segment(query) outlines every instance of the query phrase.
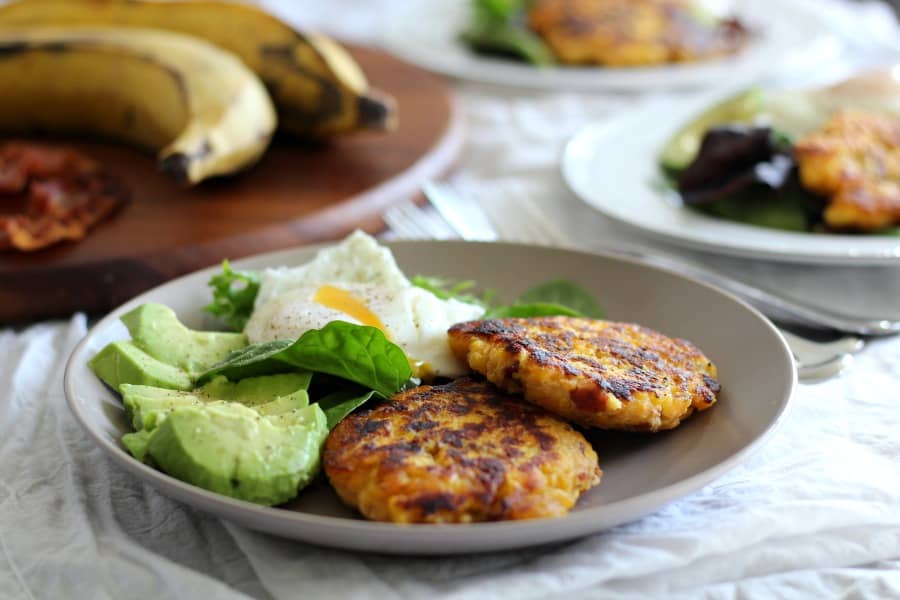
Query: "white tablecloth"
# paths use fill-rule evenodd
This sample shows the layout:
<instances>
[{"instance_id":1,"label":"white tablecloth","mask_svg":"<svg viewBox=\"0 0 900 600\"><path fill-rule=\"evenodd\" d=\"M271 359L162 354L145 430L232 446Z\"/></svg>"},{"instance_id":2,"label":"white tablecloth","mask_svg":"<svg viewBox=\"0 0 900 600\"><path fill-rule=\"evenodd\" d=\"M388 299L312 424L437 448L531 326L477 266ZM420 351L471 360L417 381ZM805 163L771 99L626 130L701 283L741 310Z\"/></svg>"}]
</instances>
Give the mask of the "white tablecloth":
<instances>
[{"instance_id":1,"label":"white tablecloth","mask_svg":"<svg viewBox=\"0 0 900 600\"><path fill-rule=\"evenodd\" d=\"M79 428L64 403L61 380L67 355L87 330L83 316L64 322L43 323L20 331L0 331L0 598L434 598L852 597L900 598L900 403L900 338L872 342L841 378L799 389L781 429L758 454L716 482L644 519L588 538L547 548L451 559L403 559L347 553L280 540L224 523L164 497L109 462ZM560 219L560 228L585 248L626 236L569 195L555 169L562 143L583 124L627 109L630 99L606 95L537 94L459 83L470 138L455 182L461 189L489 197L526 196ZM793 268L684 253L686 259L697 260L778 291L851 309L900 317L900 270L884 268ZM279 10L296 20L340 31L353 39L370 39L394 3L344 2L280 4ZM876 31L888 15L873 8L822 2L822 9L839 14L843 31ZM864 36L855 36L860 57L866 53Z\"/></svg>"}]
</instances>

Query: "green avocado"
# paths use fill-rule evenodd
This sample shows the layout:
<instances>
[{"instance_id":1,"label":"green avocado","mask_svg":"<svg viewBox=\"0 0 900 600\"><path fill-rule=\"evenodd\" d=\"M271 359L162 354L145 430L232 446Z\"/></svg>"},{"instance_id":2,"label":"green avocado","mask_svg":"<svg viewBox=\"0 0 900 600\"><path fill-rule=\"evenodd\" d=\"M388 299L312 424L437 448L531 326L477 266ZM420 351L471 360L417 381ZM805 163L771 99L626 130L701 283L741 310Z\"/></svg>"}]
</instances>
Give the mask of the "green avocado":
<instances>
[{"instance_id":1,"label":"green avocado","mask_svg":"<svg viewBox=\"0 0 900 600\"><path fill-rule=\"evenodd\" d=\"M202 394L189 391L181 391L141 385L123 384L120 389L124 406L128 417L136 431L151 430L164 419L167 414L177 408L200 405L213 401Z\"/></svg>"},{"instance_id":2,"label":"green avocado","mask_svg":"<svg viewBox=\"0 0 900 600\"><path fill-rule=\"evenodd\" d=\"M88 365L103 382L118 391L123 383L138 384L176 390L191 390L192 384L190 376L183 370L165 363L151 356L130 342L111 342L89 361Z\"/></svg>"},{"instance_id":3,"label":"green avocado","mask_svg":"<svg viewBox=\"0 0 900 600\"><path fill-rule=\"evenodd\" d=\"M151 432L147 430L142 430L123 435L122 441L128 451L136 458L142 462L149 463L147 455L147 448L149 440L151 436Z\"/></svg>"},{"instance_id":4,"label":"green avocado","mask_svg":"<svg viewBox=\"0 0 900 600\"><path fill-rule=\"evenodd\" d=\"M258 405L267 403L282 397L291 395L308 389L312 376L309 372L290 373L258 376L246 378L236 382L229 382L225 376L219 376L215 377L201 388L205 394L220 400L233 401L248 405Z\"/></svg>"},{"instance_id":5,"label":"green avocado","mask_svg":"<svg viewBox=\"0 0 900 600\"><path fill-rule=\"evenodd\" d=\"M167 364L183 369L193 376L225 358L231 351L244 347L248 344L246 336L242 333L194 331L188 328L180 322L172 309L164 305L149 302L121 316L121 320L130 332L134 344L151 356Z\"/></svg>"},{"instance_id":6,"label":"green avocado","mask_svg":"<svg viewBox=\"0 0 900 600\"><path fill-rule=\"evenodd\" d=\"M123 384L120 388L124 406L135 430L154 429L167 414L178 408L208 404L214 402L236 402L252 408L261 415L273 415L306 407L309 403L307 390L311 377L309 373L299 373L254 377L232 383L219 376L204 386L192 391L181 391L144 385Z\"/></svg>"},{"instance_id":7,"label":"green avocado","mask_svg":"<svg viewBox=\"0 0 900 600\"><path fill-rule=\"evenodd\" d=\"M281 504L293 498L318 472L320 465L320 451L328 432L324 412L315 404L273 416L264 416L252 409L237 403L216 402L204 405L180 407L172 411L150 434L146 444L146 457L151 459L165 472L174 477L211 491L239 499L266 505ZM140 450L142 440L133 440L131 444Z\"/></svg>"}]
</instances>

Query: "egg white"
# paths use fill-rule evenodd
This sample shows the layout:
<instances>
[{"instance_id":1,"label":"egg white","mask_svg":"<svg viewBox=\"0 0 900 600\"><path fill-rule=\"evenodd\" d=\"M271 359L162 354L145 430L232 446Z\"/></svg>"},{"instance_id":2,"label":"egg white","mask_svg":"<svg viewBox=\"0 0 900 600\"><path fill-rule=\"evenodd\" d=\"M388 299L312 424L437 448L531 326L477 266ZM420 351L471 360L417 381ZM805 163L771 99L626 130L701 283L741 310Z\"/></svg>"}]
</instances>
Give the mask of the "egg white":
<instances>
[{"instance_id":1,"label":"egg white","mask_svg":"<svg viewBox=\"0 0 900 600\"><path fill-rule=\"evenodd\" d=\"M336 246L320 251L314 260L299 267L268 269L263 272L254 311L244 330L251 343L297 338L308 330L320 328L330 321L341 320L359 324L360 320L346 313L324 305L316 301L317 293L324 285L340 288L376 316L389 339L401 347L414 363L425 363L425 369L435 375L451 377L464 374L467 370L453 355L449 348L447 329L455 323L479 318L484 312L482 307L453 299L442 300L425 290L412 285L399 268L391 252L365 233L356 232Z\"/></svg>"}]
</instances>

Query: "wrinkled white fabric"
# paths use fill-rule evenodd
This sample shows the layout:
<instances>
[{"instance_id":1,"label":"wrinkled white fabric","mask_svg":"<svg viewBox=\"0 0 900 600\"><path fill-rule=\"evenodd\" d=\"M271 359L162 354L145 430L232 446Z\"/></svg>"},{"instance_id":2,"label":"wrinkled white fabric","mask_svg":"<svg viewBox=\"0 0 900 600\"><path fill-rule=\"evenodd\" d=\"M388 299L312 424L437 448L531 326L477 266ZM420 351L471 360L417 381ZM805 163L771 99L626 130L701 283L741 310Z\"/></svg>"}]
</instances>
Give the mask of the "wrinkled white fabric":
<instances>
[{"instance_id":1,"label":"wrinkled white fabric","mask_svg":"<svg viewBox=\"0 0 900 600\"><path fill-rule=\"evenodd\" d=\"M7 599L175 599L210 597L230 599L267 596L221 522L168 499L113 465L78 425L65 402L61 384L67 357L86 332L85 317L78 315L67 323L38 324L19 333L0 332L0 598Z\"/></svg>"},{"instance_id":2,"label":"wrinkled white fabric","mask_svg":"<svg viewBox=\"0 0 900 600\"><path fill-rule=\"evenodd\" d=\"M80 429L65 405L61 377L67 356L86 331L84 318L78 315L67 322L44 323L19 331L0 331L0 599L120 598L552 598L900 598L900 436L896 435L900 389L900 338L872 342L839 379L799 389L781 428L762 450L714 483L637 522L574 542L520 551L458 558L394 558L336 551L278 539L224 523L164 497L109 462ZM563 185L556 166L564 141L584 124L618 114L641 99L635 96L525 92L457 82L468 128L468 142L454 184L498 206L518 200L539 216L551 217L573 246L595 248L623 239L648 244L652 242L620 230L574 198ZM863 313L900 317L900 270L893 268L792 267L717 257L667 248L671 252L789 295ZM362 41L374 39L383 20L403 1L278 2L277 9L291 19ZM896 31L884 8L871 3L817 2L862 60L884 59Z\"/></svg>"}]
</instances>

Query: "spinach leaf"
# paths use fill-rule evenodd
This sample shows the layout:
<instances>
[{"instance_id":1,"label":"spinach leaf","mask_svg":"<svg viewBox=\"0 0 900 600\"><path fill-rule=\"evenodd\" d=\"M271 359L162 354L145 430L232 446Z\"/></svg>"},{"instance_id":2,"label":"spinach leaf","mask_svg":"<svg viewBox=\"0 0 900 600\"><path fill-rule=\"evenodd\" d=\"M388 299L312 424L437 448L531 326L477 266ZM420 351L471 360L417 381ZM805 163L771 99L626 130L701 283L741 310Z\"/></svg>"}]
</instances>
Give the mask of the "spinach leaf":
<instances>
[{"instance_id":1,"label":"spinach leaf","mask_svg":"<svg viewBox=\"0 0 900 600\"><path fill-rule=\"evenodd\" d=\"M579 317L585 315L566 306L552 303L531 303L529 304L515 304L507 306L500 306L488 310L482 318L484 319L501 318L525 318L547 316L566 316Z\"/></svg>"},{"instance_id":2,"label":"spinach leaf","mask_svg":"<svg viewBox=\"0 0 900 600\"><path fill-rule=\"evenodd\" d=\"M213 276L207 284L213 288L213 301L202 309L220 318L231 328L236 331L242 331L253 310L254 304L260 285L259 276L256 272L232 270L228 261L224 260L222 264L222 272Z\"/></svg>"},{"instance_id":3,"label":"spinach leaf","mask_svg":"<svg viewBox=\"0 0 900 600\"><path fill-rule=\"evenodd\" d=\"M809 231L810 211L805 193L796 185L790 185L783 189L777 190L760 186L738 191L705 205L690 207L693 209L716 217L762 227L802 232Z\"/></svg>"},{"instance_id":4,"label":"spinach leaf","mask_svg":"<svg viewBox=\"0 0 900 600\"><path fill-rule=\"evenodd\" d=\"M537 66L551 65L555 62L554 55L543 39L532 31L527 25L527 13L533 0L473 0L470 20L460 35L460 39L474 51L516 58Z\"/></svg>"},{"instance_id":5,"label":"spinach leaf","mask_svg":"<svg viewBox=\"0 0 900 600\"><path fill-rule=\"evenodd\" d=\"M388 340L380 330L374 327L357 325L342 321L332 321L320 329L308 331L295 341L281 340L260 344L255 344L231 353L226 359L210 368L198 378L198 383L202 383L217 375L223 375L231 381L251 376L283 372L298 369L327 374L357 383L386 397L398 391L411 376L411 370L408 359L403 350Z\"/></svg>"},{"instance_id":6,"label":"spinach leaf","mask_svg":"<svg viewBox=\"0 0 900 600\"><path fill-rule=\"evenodd\" d=\"M302 369L329 374L357 383L375 391L385 397L392 395L409 379L412 373L407 356L403 350L388 340L378 328L353 324L342 321L331 321L320 329L308 331L293 344L280 353L277 357Z\"/></svg>"},{"instance_id":7,"label":"spinach leaf","mask_svg":"<svg viewBox=\"0 0 900 600\"><path fill-rule=\"evenodd\" d=\"M481 297L476 296L468 292L475 286L475 281L464 281L456 282L446 279L435 277L416 275L410 280L413 285L429 291L438 298L443 300L450 299L454 299L471 304L485 306L489 305L495 293L489 290Z\"/></svg>"},{"instance_id":8,"label":"spinach leaf","mask_svg":"<svg viewBox=\"0 0 900 600\"><path fill-rule=\"evenodd\" d=\"M551 50L540 37L523 26L504 23L492 23L487 25L472 25L460 34L460 39L473 50L480 53L514 57L538 67L548 66L555 63L555 58Z\"/></svg>"},{"instance_id":9,"label":"spinach leaf","mask_svg":"<svg viewBox=\"0 0 900 600\"><path fill-rule=\"evenodd\" d=\"M605 313L592 294L574 282L567 280L552 280L533 287L524 292L513 305L558 305L570 309L577 315L595 318L603 318ZM553 313L557 314L568 314L566 313Z\"/></svg>"},{"instance_id":10,"label":"spinach leaf","mask_svg":"<svg viewBox=\"0 0 900 600\"><path fill-rule=\"evenodd\" d=\"M890 226L879 230L868 233L871 235L883 235L887 236L900 237L900 226Z\"/></svg>"},{"instance_id":11,"label":"spinach leaf","mask_svg":"<svg viewBox=\"0 0 900 600\"><path fill-rule=\"evenodd\" d=\"M284 350L293 344L294 340L276 340L270 342L250 345L232 352L223 360L215 364L197 378L197 385L201 385L216 376L223 375L230 381L235 381L249 377L281 373L296 370L292 364L282 359L280 355Z\"/></svg>"},{"instance_id":12,"label":"spinach leaf","mask_svg":"<svg viewBox=\"0 0 900 600\"><path fill-rule=\"evenodd\" d=\"M327 426L329 431L348 415L371 399L376 393L374 390L365 390L357 386L352 386L334 392L318 400L317 403L323 411L326 417Z\"/></svg>"},{"instance_id":13,"label":"spinach leaf","mask_svg":"<svg viewBox=\"0 0 900 600\"><path fill-rule=\"evenodd\" d=\"M513 17L525 8L525 5L530 3L529 1L517 0L473 0L473 10L477 17L484 21L495 22L504 22Z\"/></svg>"},{"instance_id":14,"label":"spinach leaf","mask_svg":"<svg viewBox=\"0 0 900 600\"><path fill-rule=\"evenodd\" d=\"M427 290L440 299L454 298L461 301L482 306L486 309L483 319L498 318L523 318L545 316L582 316L601 318L605 315L603 310L591 294L581 286L569 280L556 280L545 282L526 291L511 305L498 305L493 302L497 292L489 290L480 297L470 291L477 285L472 281L455 282L451 280L427 276L417 275L411 279L412 284Z\"/></svg>"}]
</instances>

